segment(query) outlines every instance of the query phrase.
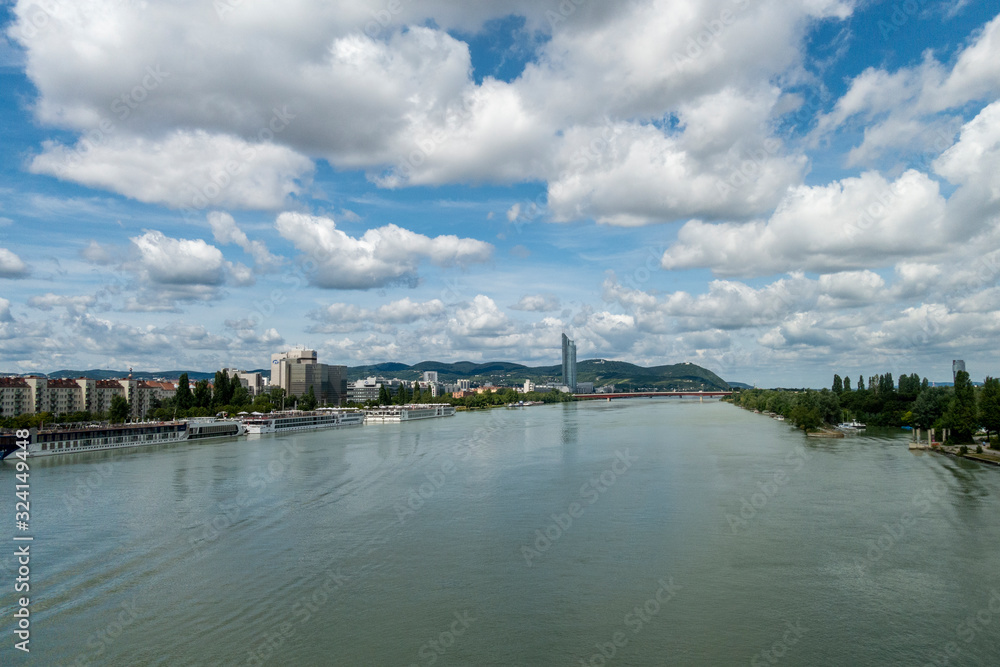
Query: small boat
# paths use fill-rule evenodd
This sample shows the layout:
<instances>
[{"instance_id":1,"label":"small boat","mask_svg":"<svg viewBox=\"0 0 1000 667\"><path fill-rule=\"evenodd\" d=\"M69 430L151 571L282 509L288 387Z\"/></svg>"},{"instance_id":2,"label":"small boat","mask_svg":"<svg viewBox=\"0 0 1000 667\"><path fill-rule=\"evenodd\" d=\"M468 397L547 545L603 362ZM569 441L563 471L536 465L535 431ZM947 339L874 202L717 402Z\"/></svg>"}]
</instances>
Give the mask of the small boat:
<instances>
[{"instance_id":1,"label":"small boat","mask_svg":"<svg viewBox=\"0 0 1000 667\"><path fill-rule=\"evenodd\" d=\"M245 432L243 424L236 420L208 418L194 418L183 420L164 422L139 422L123 424L52 424L40 428L22 429L12 434L0 435L0 459L7 457L19 448L26 449L28 454L33 457L168 444L214 438L242 436ZM16 433L25 436L15 438ZM19 442L23 442L25 447L20 447Z\"/></svg>"},{"instance_id":2,"label":"small boat","mask_svg":"<svg viewBox=\"0 0 1000 667\"><path fill-rule=\"evenodd\" d=\"M385 406L364 410L364 423L397 423L421 419L445 417L453 416L456 411L455 407L447 404L411 404L400 406Z\"/></svg>"},{"instance_id":3,"label":"small boat","mask_svg":"<svg viewBox=\"0 0 1000 667\"><path fill-rule=\"evenodd\" d=\"M292 410L263 414L254 412L242 419L248 434L254 435L304 430L313 430L345 426L359 426L363 424L365 419L363 411L352 409L322 408L311 411L304 411Z\"/></svg>"},{"instance_id":4,"label":"small boat","mask_svg":"<svg viewBox=\"0 0 1000 667\"><path fill-rule=\"evenodd\" d=\"M866 429L866 425L855 420L848 422L843 422L837 425L836 429L845 430L862 430Z\"/></svg>"}]
</instances>

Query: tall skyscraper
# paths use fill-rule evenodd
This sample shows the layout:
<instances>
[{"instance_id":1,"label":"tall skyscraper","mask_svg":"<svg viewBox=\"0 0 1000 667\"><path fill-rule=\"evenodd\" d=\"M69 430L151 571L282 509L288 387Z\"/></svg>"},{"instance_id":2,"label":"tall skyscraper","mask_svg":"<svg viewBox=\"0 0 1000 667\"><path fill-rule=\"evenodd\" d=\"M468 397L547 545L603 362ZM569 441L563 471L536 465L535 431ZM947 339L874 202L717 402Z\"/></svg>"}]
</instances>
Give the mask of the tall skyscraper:
<instances>
[{"instance_id":1,"label":"tall skyscraper","mask_svg":"<svg viewBox=\"0 0 1000 667\"><path fill-rule=\"evenodd\" d=\"M287 397L293 395L299 398L306 396L310 387L320 405L339 405L346 399L347 387L347 367L318 363L317 351L296 348L289 351L272 355L271 386L283 388Z\"/></svg>"},{"instance_id":2,"label":"tall skyscraper","mask_svg":"<svg viewBox=\"0 0 1000 667\"><path fill-rule=\"evenodd\" d=\"M576 346L574 341L570 339L564 332L562 335L562 381L571 391L575 391L577 382L576 377Z\"/></svg>"},{"instance_id":3,"label":"tall skyscraper","mask_svg":"<svg viewBox=\"0 0 1000 667\"><path fill-rule=\"evenodd\" d=\"M962 371L966 371L966 368L964 360L953 360L953 383L957 375L957 372Z\"/></svg>"},{"instance_id":4,"label":"tall skyscraper","mask_svg":"<svg viewBox=\"0 0 1000 667\"><path fill-rule=\"evenodd\" d=\"M314 365L318 363L317 351L313 350L308 350L301 347L297 347L285 352L272 354L270 386L283 388L288 392L288 377L291 365Z\"/></svg>"}]
</instances>

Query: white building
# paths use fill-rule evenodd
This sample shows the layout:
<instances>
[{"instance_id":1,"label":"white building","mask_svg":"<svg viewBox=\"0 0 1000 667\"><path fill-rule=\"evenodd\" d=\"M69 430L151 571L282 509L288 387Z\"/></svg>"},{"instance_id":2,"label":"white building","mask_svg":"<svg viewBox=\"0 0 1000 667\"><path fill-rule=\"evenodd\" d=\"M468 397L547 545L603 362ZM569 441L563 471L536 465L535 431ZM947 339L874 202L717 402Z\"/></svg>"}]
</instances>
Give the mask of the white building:
<instances>
[{"instance_id":1,"label":"white building","mask_svg":"<svg viewBox=\"0 0 1000 667\"><path fill-rule=\"evenodd\" d=\"M1 377L0 382L0 417L11 417L24 413L31 412L31 389L25 379L21 377Z\"/></svg>"},{"instance_id":2,"label":"white building","mask_svg":"<svg viewBox=\"0 0 1000 667\"><path fill-rule=\"evenodd\" d=\"M258 396L266 392L268 387L268 379L261 373L244 371L236 369L223 369L230 378L235 377L239 379L240 383L247 391L251 398Z\"/></svg>"},{"instance_id":3,"label":"white building","mask_svg":"<svg viewBox=\"0 0 1000 667\"><path fill-rule=\"evenodd\" d=\"M291 366L318 364L318 355L316 350L308 350L298 346L290 351L273 354L271 360L270 383L272 387L286 388Z\"/></svg>"},{"instance_id":4,"label":"white building","mask_svg":"<svg viewBox=\"0 0 1000 667\"><path fill-rule=\"evenodd\" d=\"M339 405L347 399L347 367L342 365L319 364L316 351L298 347L288 351L272 355L271 376L271 387L281 387L287 396L305 397L311 387L319 405Z\"/></svg>"},{"instance_id":5,"label":"white building","mask_svg":"<svg viewBox=\"0 0 1000 667\"><path fill-rule=\"evenodd\" d=\"M349 401L356 403L364 403L371 400L377 400L383 383L380 379L374 376L358 380L348 385L347 392L347 397Z\"/></svg>"},{"instance_id":6,"label":"white building","mask_svg":"<svg viewBox=\"0 0 1000 667\"><path fill-rule=\"evenodd\" d=\"M150 399L161 389L148 383L130 378L114 380L97 380L89 378L63 379L52 379L42 376L31 376L26 378L18 378L24 382L13 383L5 398L10 405L4 406L13 409L15 396L27 389L26 401L18 405L18 414L48 412L57 415L83 411L106 413L110 410L112 397L121 396L130 402L132 418L139 418L145 415L150 405ZM3 414L9 414L3 409Z\"/></svg>"}]
</instances>

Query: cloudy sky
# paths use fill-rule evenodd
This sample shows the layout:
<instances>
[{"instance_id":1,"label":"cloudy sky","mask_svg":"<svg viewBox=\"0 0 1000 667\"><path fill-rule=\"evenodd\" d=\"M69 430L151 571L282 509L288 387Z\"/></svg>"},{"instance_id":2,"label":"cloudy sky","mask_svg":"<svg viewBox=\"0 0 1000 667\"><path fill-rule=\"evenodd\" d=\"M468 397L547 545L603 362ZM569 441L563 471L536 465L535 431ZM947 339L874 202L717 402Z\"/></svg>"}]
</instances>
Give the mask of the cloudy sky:
<instances>
[{"instance_id":1,"label":"cloudy sky","mask_svg":"<svg viewBox=\"0 0 1000 667\"><path fill-rule=\"evenodd\" d=\"M0 7L0 371L18 373L73 368L201 369L266 367L271 352L302 343L330 363L496 360L555 365L563 330L577 341L579 358L614 358L647 365L692 361L733 380L765 385L828 386L834 374L914 373L949 381L952 358L965 358L974 379L1000 374L1000 22L995 3L927 0L637 0L630 2L508 0L200 1L30 0Z\"/></svg>"}]
</instances>

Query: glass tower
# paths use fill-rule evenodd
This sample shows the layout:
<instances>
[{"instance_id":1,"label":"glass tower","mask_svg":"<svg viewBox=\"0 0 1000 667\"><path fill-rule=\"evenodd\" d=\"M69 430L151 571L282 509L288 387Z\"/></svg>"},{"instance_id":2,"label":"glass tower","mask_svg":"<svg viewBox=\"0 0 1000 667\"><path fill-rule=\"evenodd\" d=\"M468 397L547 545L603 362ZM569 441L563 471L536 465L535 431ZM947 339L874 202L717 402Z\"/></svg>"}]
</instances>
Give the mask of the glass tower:
<instances>
[{"instance_id":1,"label":"glass tower","mask_svg":"<svg viewBox=\"0 0 1000 667\"><path fill-rule=\"evenodd\" d=\"M569 339L564 332L562 335L562 381L570 390L575 392L577 380L576 379L576 346L574 341Z\"/></svg>"},{"instance_id":2,"label":"glass tower","mask_svg":"<svg viewBox=\"0 0 1000 667\"><path fill-rule=\"evenodd\" d=\"M964 360L953 360L953 383L959 371L966 371L966 368Z\"/></svg>"}]
</instances>

